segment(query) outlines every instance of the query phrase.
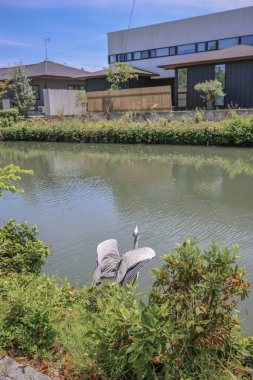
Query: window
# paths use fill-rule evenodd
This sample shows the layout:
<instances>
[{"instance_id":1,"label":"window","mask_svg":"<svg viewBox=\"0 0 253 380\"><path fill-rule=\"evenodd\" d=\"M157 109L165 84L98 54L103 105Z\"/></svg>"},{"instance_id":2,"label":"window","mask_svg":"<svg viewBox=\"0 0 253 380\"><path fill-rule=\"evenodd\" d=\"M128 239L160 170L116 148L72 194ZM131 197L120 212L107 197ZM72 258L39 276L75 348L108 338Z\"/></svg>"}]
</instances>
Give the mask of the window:
<instances>
[{"instance_id":1,"label":"window","mask_svg":"<svg viewBox=\"0 0 253 380\"><path fill-rule=\"evenodd\" d=\"M221 64L219 65L215 65L215 79L221 82L222 84L223 90L225 90L225 78L226 66L225 64ZM224 106L224 102L225 98L224 96L216 96L215 101L215 106Z\"/></svg>"},{"instance_id":2,"label":"window","mask_svg":"<svg viewBox=\"0 0 253 380\"><path fill-rule=\"evenodd\" d=\"M169 54L172 55L176 55L176 47L170 47L169 50Z\"/></svg>"},{"instance_id":3,"label":"window","mask_svg":"<svg viewBox=\"0 0 253 380\"><path fill-rule=\"evenodd\" d=\"M199 42L201 43L197 43L197 52L204 52L206 49L205 42Z\"/></svg>"},{"instance_id":4,"label":"window","mask_svg":"<svg viewBox=\"0 0 253 380\"><path fill-rule=\"evenodd\" d=\"M152 49L151 51L150 49L150 56L151 58L155 58L156 56L156 49Z\"/></svg>"},{"instance_id":5,"label":"window","mask_svg":"<svg viewBox=\"0 0 253 380\"><path fill-rule=\"evenodd\" d=\"M141 53L139 50L138 52L134 52L134 60L138 60L141 59Z\"/></svg>"},{"instance_id":6,"label":"window","mask_svg":"<svg viewBox=\"0 0 253 380\"><path fill-rule=\"evenodd\" d=\"M241 37L241 44L249 45L253 45L253 35L247 35L249 36L245 36Z\"/></svg>"},{"instance_id":7,"label":"window","mask_svg":"<svg viewBox=\"0 0 253 380\"><path fill-rule=\"evenodd\" d=\"M73 84L75 85L70 84L72 85L69 84L67 88L69 89L67 90L80 90L78 91L83 90L85 90L85 86L83 85L77 85Z\"/></svg>"},{"instance_id":8,"label":"window","mask_svg":"<svg viewBox=\"0 0 253 380\"><path fill-rule=\"evenodd\" d=\"M229 38L227 39L219 40L218 43L218 49L222 49L230 47L237 45L238 45L238 38Z\"/></svg>"},{"instance_id":9,"label":"window","mask_svg":"<svg viewBox=\"0 0 253 380\"><path fill-rule=\"evenodd\" d=\"M143 51L141 53L141 59L145 59L149 58L149 51L147 50Z\"/></svg>"},{"instance_id":10,"label":"window","mask_svg":"<svg viewBox=\"0 0 253 380\"><path fill-rule=\"evenodd\" d=\"M184 54L195 53L195 44L186 44L188 45L184 45L178 46L178 54Z\"/></svg>"},{"instance_id":11,"label":"window","mask_svg":"<svg viewBox=\"0 0 253 380\"><path fill-rule=\"evenodd\" d=\"M31 85L33 92L35 96L36 101L37 100L40 100L40 92L39 85Z\"/></svg>"},{"instance_id":12,"label":"window","mask_svg":"<svg viewBox=\"0 0 253 380\"><path fill-rule=\"evenodd\" d=\"M182 68L177 70L177 76L178 94L178 108L186 108L187 106L187 68Z\"/></svg>"},{"instance_id":13,"label":"window","mask_svg":"<svg viewBox=\"0 0 253 380\"><path fill-rule=\"evenodd\" d=\"M119 61L121 62L125 62L126 60L126 54L119 54Z\"/></svg>"},{"instance_id":14,"label":"window","mask_svg":"<svg viewBox=\"0 0 253 380\"><path fill-rule=\"evenodd\" d=\"M178 92L187 92L187 68L180 68L182 69L178 69Z\"/></svg>"},{"instance_id":15,"label":"window","mask_svg":"<svg viewBox=\"0 0 253 380\"><path fill-rule=\"evenodd\" d=\"M132 57L132 53L127 53L127 61L131 61L133 58Z\"/></svg>"},{"instance_id":16,"label":"window","mask_svg":"<svg viewBox=\"0 0 253 380\"><path fill-rule=\"evenodd\" d=\"M209 51L218 49L217 48L217 41L209 41L207 44L207 50Z\"/></svg>"},{"instance_id":17,"label":"window","mask_svg":"<svg viewBox=\"0 0 253 380\"><path fill-rule=\"evenodd\" d=\"M169 48L159 48L157 49L156 50L156 55L157 57L168 56L169 54Z\"/></svg>"},{"instance_id":18,"label":"window","mask_svg":"<svg viewBox=\"0 0 253 380\"><path fill-rule=\"evenodd\" d=\"M116 56L117 55L113 55L109 56L109 63L112 64L116 62L117 61Z\"/></svg>"}]
</instances>

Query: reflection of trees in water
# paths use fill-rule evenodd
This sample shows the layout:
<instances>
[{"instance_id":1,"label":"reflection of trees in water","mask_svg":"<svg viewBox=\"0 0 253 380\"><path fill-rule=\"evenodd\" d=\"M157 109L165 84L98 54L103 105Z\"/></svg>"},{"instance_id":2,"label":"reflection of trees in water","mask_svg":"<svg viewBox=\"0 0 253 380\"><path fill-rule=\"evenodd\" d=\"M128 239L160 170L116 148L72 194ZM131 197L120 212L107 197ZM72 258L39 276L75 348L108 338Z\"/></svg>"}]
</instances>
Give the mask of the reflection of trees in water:
<instances>
[{"instance_id":1,"label":"reflection of trees in water","mask_svg":"<svg viewBox=\"0 0 253 380\"><path fill-rule=\"evenodd\" d=\"M148 199L168 200L168 192L171 196L183 195L203 198L222 198L226 200L236 200L250 197L249 193L252 183L250 178L253 174L253 158L252 149L222 148L214 148L183 146L103 145L53 143L5 142L0 144L1 152L1 160L3 164L13 162L25 168L33 169L37 178L40 183L38 189L33 188L34 180L29 178L25 179L26 188L33 193L43 189L57 189L67 181L71 179L77 183L96 177L102 177L105 186L110 186L119 202L131 202L133 197L143 198L143 202Z\"/></svg>"}]
</instances>

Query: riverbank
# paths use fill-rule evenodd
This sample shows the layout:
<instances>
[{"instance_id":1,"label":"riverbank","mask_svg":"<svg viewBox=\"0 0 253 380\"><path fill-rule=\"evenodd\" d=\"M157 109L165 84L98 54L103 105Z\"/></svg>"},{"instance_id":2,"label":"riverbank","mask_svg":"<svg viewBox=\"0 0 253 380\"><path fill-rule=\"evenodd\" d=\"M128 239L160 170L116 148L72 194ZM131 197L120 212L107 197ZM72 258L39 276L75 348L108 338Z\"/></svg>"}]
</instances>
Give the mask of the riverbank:
<instances>
[{"instance_id":1,"label":"riverbank","mask_svg":"<svg viewBox=\"0 0 253 380\"><path fill-rule=\"evenodd\" d=\"M0 128L0 140L5 141L35 141L58 142L99 143L151 144L204 145L253 147L253 116L243 118L235 113L232 113L231 119L217 122L203 121L197 119L193 121L183 117L179 121L171 122L167 119L161 118L154 121L149 120L136 122L125 117L120 120L114 121L97 121L83 120L76 118L71 118L59 120L56 119L24 120L13 123L11 127Z\"/></svg>"}]
</instances>

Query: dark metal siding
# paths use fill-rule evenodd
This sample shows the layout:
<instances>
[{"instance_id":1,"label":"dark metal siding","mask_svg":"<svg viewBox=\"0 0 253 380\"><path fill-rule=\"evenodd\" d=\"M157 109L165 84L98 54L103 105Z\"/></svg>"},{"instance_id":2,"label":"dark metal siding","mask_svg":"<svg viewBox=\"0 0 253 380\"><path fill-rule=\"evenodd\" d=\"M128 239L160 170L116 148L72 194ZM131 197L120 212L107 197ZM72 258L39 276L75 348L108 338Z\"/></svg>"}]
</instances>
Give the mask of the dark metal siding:
<instances>
[{"instance_id":1,"label":"dark metal siding","mask_svg":"<svg viewBox=\"0 0 253 380\"><path fill-rule=\"evenodd\" d=\"M188 73L187 94L187 108L190 109L194 109L197 107L201 107L205 106L203 99L201 96L201 94L194 89L194 86L199 83L203 82L207 80L213 80L215 75L214 69L214 65L204 65L202 66L189 67L188 69Z\"/></svg>"},{"instance_id":2,"label":"dark metal siding","mask_svg":"<svg viewBox=\"0 0 253 380\"><path fill-rule=\"evenodd\" d=\"M233 105L237 104L240 108L248 108L253 107L253 61L243 61L239 62L232 62L226 64L226 99L226 105L233 103Z\"/></svg>"}]
</instances>

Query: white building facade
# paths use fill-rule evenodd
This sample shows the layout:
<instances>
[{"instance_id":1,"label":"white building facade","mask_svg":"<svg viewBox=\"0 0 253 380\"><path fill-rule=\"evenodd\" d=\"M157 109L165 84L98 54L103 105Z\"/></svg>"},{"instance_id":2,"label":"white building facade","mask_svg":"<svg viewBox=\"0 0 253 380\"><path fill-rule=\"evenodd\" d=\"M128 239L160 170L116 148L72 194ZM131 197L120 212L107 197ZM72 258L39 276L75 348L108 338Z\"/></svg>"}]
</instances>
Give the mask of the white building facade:
<instances>
[{"instance_id":1,"label":"white building facade","mask_svg":"<svg viewBox=\"0 0 253 380\"><path fill-rule=\"evenodd\" d=\"M130 65L145 70L160 74L160 76L172 78L175 76L174 70L165 70L157 66L168 64L180 55L192 54L222 49L238 45L253 45L253 6L243 8L200 16L163 23L108 33L108 61L110 66L117 62L126 62Z\"/></svg>"}]
</instances>

